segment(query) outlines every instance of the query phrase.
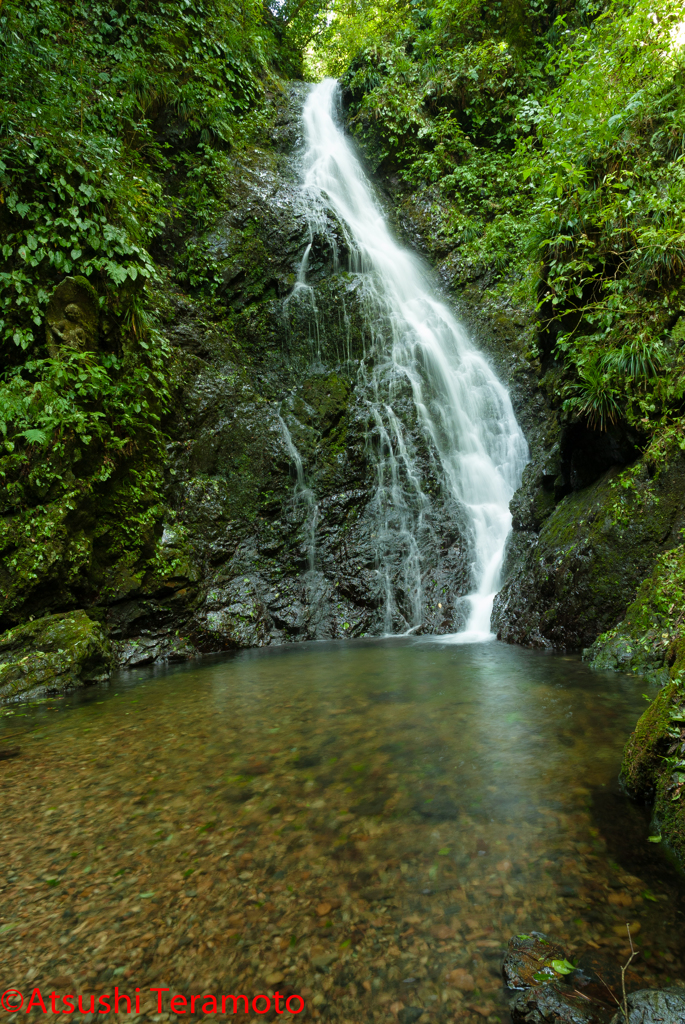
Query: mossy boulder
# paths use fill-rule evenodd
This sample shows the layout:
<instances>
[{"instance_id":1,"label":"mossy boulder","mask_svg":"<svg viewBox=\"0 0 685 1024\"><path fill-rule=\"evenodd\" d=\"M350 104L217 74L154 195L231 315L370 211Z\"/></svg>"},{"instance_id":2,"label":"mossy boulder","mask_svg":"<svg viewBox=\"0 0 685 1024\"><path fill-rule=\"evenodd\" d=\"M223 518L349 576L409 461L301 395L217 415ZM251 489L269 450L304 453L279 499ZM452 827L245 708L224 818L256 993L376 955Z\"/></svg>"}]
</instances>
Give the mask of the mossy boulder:
<instances>
[{"instance_id":1,"label":"mossy boulder","mask_svg":"<svg viewBox=\"0 0 685 1024\"><path fill-rule=\"evenodd\" d=\"M493 624L501 640L535 646L571 649L590 646L600 634L614 628L624 616L627 607L635 598L637 588L652 570L658 557L679 546L685 521L685 458L680 454L653 474L643 461L622 471L611 469L590 486L566 495L542 524L539 535L511 568L510 574L494 603Z\"/></svg>"},{"instance_id":2,"label":"mossy boulder","mask_svg":"<svg viewBox=\"0 0 685 1024\"><path fill-rule=\"evenodd\" d=\"M641 717L625 748L621 771L621 778L629 793L635 797L654 801L655 827L679 858L685 863L685 686L680 673L662 689Z\"/></svg>"},{"instance_id":3,"label":"mossy boulder","mask_svg":"<svg viewBox=\"0 0 685 1024\"><path fill-rule=\"evenodd\" d=\"M617 626L598 637L585 654L594 668L636 673L647 677L664 681L685 667L685 546L681 545L660 556L651 575L640 585L634 602L629 606L624 619Z\"/></svg>"},{"instance_id":4,"label":"mossy boulder","mask_svg":"<svg viewBox=\"0 0 685 1024\"><path fill-rule=\"evenodd\" d=\"M11 629L0 636L0 700L51 692L60 692L105 680L110 674L112 659L110 644L98 624L90 619L83 610L78 610L44 617Z\"/></svg>"},{"instance_id":5,"label":"mossy boulder","mask_svg":"<svg viewBox=\"0 0 685 1024\"><path fill-rule=\"evenodd\" d=\"M671 724L670 714L677 692L677 683L671 682L660 692L640 718L626 746L621 771L621 778L629 792L635 796L649 797L653 795L655 788L655 781L670 742L667 734Z\"/></svg>"}]
</instances>

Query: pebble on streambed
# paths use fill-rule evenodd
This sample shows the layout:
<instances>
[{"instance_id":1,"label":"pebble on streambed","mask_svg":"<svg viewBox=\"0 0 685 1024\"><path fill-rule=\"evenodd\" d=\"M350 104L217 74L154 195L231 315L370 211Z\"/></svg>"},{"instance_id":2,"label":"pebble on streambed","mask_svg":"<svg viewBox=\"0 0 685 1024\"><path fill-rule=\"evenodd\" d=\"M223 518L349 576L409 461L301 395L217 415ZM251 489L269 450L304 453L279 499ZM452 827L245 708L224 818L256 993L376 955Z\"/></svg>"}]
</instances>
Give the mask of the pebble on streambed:
<instances>
[{"instance_id":1,"label":"pebble on streambed","mask_svg":"<svg viewBox=\"0 0 685 1024\"><path fill-rule=\"evenodd\" d=\"M519 804L499 803L494 814L465 798L466 791L500 802L502 793L462 760L465 743L476 744L465 717L460 733L442 705L369 701L362 692L336 697L293 684L265 698L251 665L250 687L217 691L211 672L160 696L161 684L62 715L59 727L22 735L22 757L1 762L0 979L6 987L97 993L139 987L144 995L140 1020L158 1020L150 985L185 993L298 993L306 999L306 1017L344 1023L507 1024L512 995L503 984L502 963L512 935L544 931L569 961L600 953L617 966L626 961L626 921L641 944L633 988L670 987L683 975L683 938L675 926L676 890L649 892L646 882L611 862L593 828L587 788L563 781L551 795L549 778L528 784ZM451 715L468 714L461 703Z\"/></svg>"}]
</instances>

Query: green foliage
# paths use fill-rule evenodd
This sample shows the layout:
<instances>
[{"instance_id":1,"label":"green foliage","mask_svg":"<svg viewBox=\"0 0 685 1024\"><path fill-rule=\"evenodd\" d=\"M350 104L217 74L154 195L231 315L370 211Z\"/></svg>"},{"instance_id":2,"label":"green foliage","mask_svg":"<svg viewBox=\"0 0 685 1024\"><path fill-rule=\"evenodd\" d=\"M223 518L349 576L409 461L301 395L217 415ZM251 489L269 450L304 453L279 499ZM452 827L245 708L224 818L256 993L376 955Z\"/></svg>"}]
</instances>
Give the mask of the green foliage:
<instances>
[{"instance_id":1,"label":"green foliage","mask_svg":"<svg viewBox=\"0 0 685 1024\"><path fill-rule=\"evenodd\" d=\"M0 12L0 47L4 70L0 85L0 136L2 140L0 228L0 346L6 358L20 358L12 349L41 350L42 320L51 286L73 270L91 279L109 309L123 316L135 291L156 274L148 247L165 223L170 201L164 194L163 179L185 155L201 146L230 145L239 118L262 97L264 72L273 53L273 41L261 24L261 8L247 0L185 0L180 4L136 0L110 5L31 0L5 3Z\"/></svg>"},{"instance_id":2,"label":"green foliage","mask_svg":"<svg viewBox=\"0 0 685 1024\"><path fill-rule=\"evenodd\" d=\"M127 365L115 355L108 356L101 365L92 361L88 355L74 352L60 359L49 358L30 361L8 373L0 394L0 425L5 453L5 473L10 465L24 477L27 466L35 462L37 472L44 480L54 477L70 446L75 444L85 451L94 441L102 445L107 454L107 462L111 465L116 455L130 447L143 433L158 438L158 426L167 396L160 355L168 355L164 342L160 342L154 366L139 364ZM38 454L36 446L45 449Z\"/></svg>"},{"instance_id":3,"label":"green foliage","mask_svg":"<svg viewBox=\"0 0 685 1024\"><path fill-rule=\"evenodd\" d=\"M681 217L685 199L685 104L681 85L685 68L682 50L673 49L672 30L682 11L667 0L657 6L637 3L631 7L615 4L585 30L561 33L562 45L554 51L551 66L559 85L537 107L528 104L524 113L534 131L518 140L519 156L524 163L533 215L532 252L537 251L541 269L541 353L564 362L566 369L565 408L602 429L619 418L647 432L663 428L682 411L684 362L669 330L682 305L681 285L685 261L685 223Z\"/></svg>"},{"instance_id":4,"label":"green foliage","mask_svg":"<svg viewBox=\"0 0 685 1024\"><path fill-rule=\"evenodd\" d=\"M567 396L564 403L564 409L577 413L587 421L589 426L604 430L620 419L622 411L620 406L618 389L612 385L610 374L603 372L602 367L595 361L579 369L578 380L566 385L563 393Z\"/></svg>"},{"instance_id":5,"label":"green foliage","mask_svg":"<svg viewBox=\"0 0 685 1024\"><path fill-rule=\"evenodd\" d=\"M530 0L437 0L396 5L338 0L309 62L314 70L338 73L346 58L349 64L341 79L354 130L375 166L398 174L430 210L430 230L440 251L454 249L453 266L478 274L488 272L537 287L540 356L545 367L554 366L553 395L566 414L602 431L621 421L647 435L663 431L680 418L685 393L682 312L684 307L685 239L685 47L675 45L674 29L682 20L681 6L673 0L596 3L570 2L555 6Z\"/></svg>"},{"instance_id":6,"label":"green foliage","mask_svg":"<svg viewBox=\"0 0 685 1024\"><path fill-rule=\"evenodd\" d=\"M251 145L268 121L265 99L269 90L279 90L278 63L297 63L297 33L318 8L316 0L280 7L276 15L256 0L95 0L5 0L0 5L0 409L0 616L19 617L33 587L59 591L58 602L115 595L121 580L142 580L145 565L154 574L158 531L165 510L161 501L165 452L164 419L170 409L174 360L154 315L171 286L214 294L217 270L194 241L224 210L229 152ZM66 275L87 278L99 309L98 351L83 356L66 349L47 353L45 317L50 295Z\"/></svg>"},{"instance_id":7,"label":"green foliage","mask_svg":"<svg viewBox=\"0 0 685 1024\"><path fill-rule=\"evenodd\" d=\"M558 974L563 975L572 974L576 967L566 959L551 960L551 965Z\"/></svg>"}]
</instances>

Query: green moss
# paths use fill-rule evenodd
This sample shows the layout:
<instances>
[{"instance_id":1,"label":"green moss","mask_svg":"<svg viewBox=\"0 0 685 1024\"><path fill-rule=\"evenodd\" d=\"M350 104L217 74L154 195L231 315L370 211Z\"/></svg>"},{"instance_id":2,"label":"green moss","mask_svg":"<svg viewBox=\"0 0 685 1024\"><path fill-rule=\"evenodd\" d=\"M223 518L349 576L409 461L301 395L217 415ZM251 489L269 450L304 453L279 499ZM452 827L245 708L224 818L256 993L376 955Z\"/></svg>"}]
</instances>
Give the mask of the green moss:
<instances>
[{"instance_id":1,"label":"green moss","mask_svg":"<svg viewBox=\"0 0 685 1024\"><path fill-rule=\"evenodd\" d=\"M112 659L111 648L99 625L88 617L83 610L48 616L11 629L0 636L0 699L16 698L36 691L59 692L105 679L109 676Z\"/></svg>"},{"instance_id":2,"label":"green moss","mask_svg":"<svg viewBox=\"0 0 685 1024\"><path fill-rule=\"evenodd\" d=\"M553 490L547 490L540 486L535 493L533 504L533 512L536 522L543 523L553 512L556 504Z\"/></svg>"},{"instance_id":3,"label":"green moss","mask_svg":"<svg viewBox=\"0 0 685 1024\"><path fill-rule=\"evenodd\" d=\"M660 828L662 837L677 856L681 863L685 865L685 800L681 783L677 798L674 793L673 773L664 769L658 780L654 809L655 819Z\"/></svg>"},{"instance_id":4,"label":"green moss","mask_svg":"<svg viewBox=\"0 0 685 1024\"><path fill-rule=\"evenodd\" d=\"M588 652L595 668L627 671L658 679L671 677L685 667L685 546L681 545L659 556L651 575L643 581L632 604L628 607L624 620L614 628L600 635Z\"/></svg>"},{"instance_id":5,"label":"green moss","mask_svg":"<svg viewBox=\"0 0 685 1024\"><path fill-rule=\"evenodd\" d=\"M155 452L141 443L141 449L125 462L111 478L102 479L101 465L90 475L78 480L70 470L62 494L43 504L25 505L0 521L0 621L7 625L58 608L122 598L139 586L157 552L157 544L165 511L161 499L162 479L160 470L153 462ZM122 585L124 576L130 581Z\"/></svg>"},{"instance_id":6,"label":"green moss","mask_svg":"<svg viewBox=\"0 0 685 1024\"><path fill-rule=\"evenodd\" d=\"M641 717L625 748L621 771L622 780L631 794L642 798L653 797L655 821L661 835L681 860L685 861L685 687L680 673L660 691Z\"/></svg>"},{"instance_id":7,"label":"green moss","mask_svg":"<svg viewBox=\"0 0 685 1024\"><path fill-rule=\"evenodd\" d=\"M324 375L313 377L305 381L302 390L302 400L313 408L317 416L321 430L325 434L334 427L347 408L350 392L350 383L336 373L329 373Z\"/></svg>"},{"instance_id":8,"label":"green moss","mask_svg":"<svg viewBox=\"0 0 685 1024\"><path fill-rule=\"evenodd\" d=\"M650 704L639 720L625 748L621 771L621 778L630 792L637 796L647 796L654 791L656 780L667 745L666 733L670 723L670 709L677 690L676 684L673 682L668 684Z\"/></svg>"}]
</instances>

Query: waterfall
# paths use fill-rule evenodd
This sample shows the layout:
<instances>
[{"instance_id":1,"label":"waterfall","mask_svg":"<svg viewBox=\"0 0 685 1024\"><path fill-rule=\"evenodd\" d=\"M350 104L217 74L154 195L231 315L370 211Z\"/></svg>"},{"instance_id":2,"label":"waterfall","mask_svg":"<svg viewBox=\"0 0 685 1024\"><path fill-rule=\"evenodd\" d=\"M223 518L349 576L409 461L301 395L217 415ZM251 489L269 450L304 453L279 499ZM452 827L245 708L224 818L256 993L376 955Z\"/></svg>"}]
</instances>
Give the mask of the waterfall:
<instances>
[{"instance_id":1,"label":"waterfall","mask_svg":"<svg viewBox=\"0 0 685 1024\"><path fill-rule=\"evenodd\" d=\"M310 243L302 261L296 289L306 288L307 264L313 237L326 231L327 218L331 213L339 224L349 251L349 273L359 277L366 321L372 342L359 374L367 386L372 460L376 465L375 513L376 565L384 594L386 632L411 631L420 627L422 616L421 536L429 529L427 514L430 507L415 449L393 406L393 397L409 384L418 426L437 465L443 491L462 508L469 548L471 583L465 629L452 638L459 643L491 638L490 619L511 524L509 504L528 458L527 446L514 414L508 392L446 306L437 297L431 277L418 258L395 242L359 161L336 119L337 81L328 78L310 90L303 113L307 141L303 190L310 227Z\"/></svg>"},{"instance_id":2,"label":"waterfall","mask_svg":"<svg viewBox=\"0 0 685 1024\"><path fill-rule=\"evenodd\" d=\"M313 491L307 484L301 457L294 443L289 428L279 411L277 417L286 448L296 475L294 493L294 504L300 503L304 506L306 518L305 526L308 568L310 572L314 571L315 563L316 528L319 511Z\"/></svg>"}]
</instances>

